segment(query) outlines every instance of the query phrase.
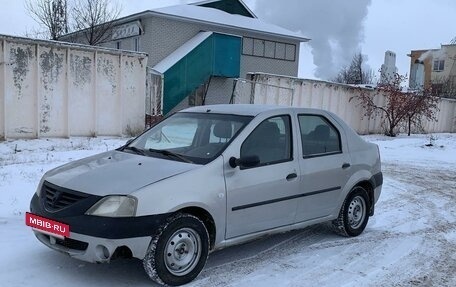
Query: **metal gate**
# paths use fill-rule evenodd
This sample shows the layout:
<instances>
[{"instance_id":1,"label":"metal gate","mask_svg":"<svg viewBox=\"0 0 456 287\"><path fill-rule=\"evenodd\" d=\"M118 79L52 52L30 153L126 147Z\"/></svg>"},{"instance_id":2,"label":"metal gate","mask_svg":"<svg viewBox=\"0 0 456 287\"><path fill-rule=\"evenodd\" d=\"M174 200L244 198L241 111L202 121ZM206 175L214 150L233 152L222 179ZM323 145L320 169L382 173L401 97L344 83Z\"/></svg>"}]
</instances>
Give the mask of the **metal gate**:
<instances>
[{"instance_id":1,"label":"metal gate","mask_svg":"<svg viewBox=\"0 0 456 287\"><path fill-rule=\"evenodd\" d=\"M163 118L163 75L155 72L149 68L147 69L146 88L146 100L145 107L146 105L145 123L145 127L148 128L158 121Z\"/></svg>"}]
</instances>

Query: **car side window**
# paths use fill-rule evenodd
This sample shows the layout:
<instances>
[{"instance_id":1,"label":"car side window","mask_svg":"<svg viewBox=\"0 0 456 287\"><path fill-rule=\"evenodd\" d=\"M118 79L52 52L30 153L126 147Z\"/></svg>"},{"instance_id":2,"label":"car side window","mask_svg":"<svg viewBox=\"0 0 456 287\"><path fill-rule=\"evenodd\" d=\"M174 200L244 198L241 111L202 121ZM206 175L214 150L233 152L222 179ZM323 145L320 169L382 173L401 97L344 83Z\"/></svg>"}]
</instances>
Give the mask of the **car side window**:
<instances>
[{"instance_id":1,"label":"car side window","mask_svg":"<svg viewBox=\"0 0 456 287\"><path fill-rule=\"evenodd\" d=\"M260 160L260 166L288 161L292 159L290 116L279 116L277 117L269 118L258 125L247 138L242 145L240 153L241 158L248 156L258 156Z\"/></svg>"},{"instance_id":2,"label":"car side window","mask_svg":"<svg viewBox=\"0 0 456 287\"><path fill-rule=\"evenodd\" d=\"M340 133L327 119L322 116L316 115L298 115L302 142L302 148L304 157L311 157L338 153L342 152L341 146Z\"/></svg>"}]
</instances>

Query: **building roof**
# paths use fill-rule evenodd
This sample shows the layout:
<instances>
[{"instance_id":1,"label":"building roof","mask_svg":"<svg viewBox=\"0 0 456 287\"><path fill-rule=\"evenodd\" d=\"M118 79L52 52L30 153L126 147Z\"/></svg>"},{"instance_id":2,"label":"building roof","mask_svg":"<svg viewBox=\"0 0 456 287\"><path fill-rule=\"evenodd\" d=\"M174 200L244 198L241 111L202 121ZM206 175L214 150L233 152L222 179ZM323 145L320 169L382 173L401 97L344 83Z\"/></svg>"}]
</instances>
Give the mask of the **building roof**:
<instances>
[{"instance_id":1,"label":"building roof","mask_svg":"<svg viewBox=\"0 0 456 287\"><path fill-rule=\"evenodd\" d=\"M195 5L177 5L153 10L148 10L114 20L115 25L120 25L140 19L144 17L158 17L171 19L181 21L197 23L224 28L229 28L235 30L245 31L262 35L303 42L311 40L298 33L273 24L268 23L256 18L252 18L244 16L232 14L213 8L209 8ZM60 39L64 40L73 35L80 33L82 31L77 31L61 36Z\"/></svg>"},{"instance_id":2,"label":"building roof","mask_svg":"<svg viewBox=\"0 0 456 287\"><path fill-rule=\"evenodd\" d=\"M158 15L169 16L189 21L202 23L224 27L232 28L274 36L284 37L304 42L309 41L310 40L299 33L291 31L273 24L267 23L259 19L226 13L226 12L217 9L190 5L177 5L175 6L166 7L150 11L148 12Z\"/></svg>"},{"instance_id":3,"label":"building roof","mask_svg":"<svg viewBox=\"0 0 456 287\"><path fill-rule=\"evenodd\" d=\"M258 18L254 13L242 0L206 0L204 1L197 2L195 3L191 3L191 5L195 5L199 6L215 8L229 13L232 14L237 14L253 18Z\"/></svg>"}]
</instances>

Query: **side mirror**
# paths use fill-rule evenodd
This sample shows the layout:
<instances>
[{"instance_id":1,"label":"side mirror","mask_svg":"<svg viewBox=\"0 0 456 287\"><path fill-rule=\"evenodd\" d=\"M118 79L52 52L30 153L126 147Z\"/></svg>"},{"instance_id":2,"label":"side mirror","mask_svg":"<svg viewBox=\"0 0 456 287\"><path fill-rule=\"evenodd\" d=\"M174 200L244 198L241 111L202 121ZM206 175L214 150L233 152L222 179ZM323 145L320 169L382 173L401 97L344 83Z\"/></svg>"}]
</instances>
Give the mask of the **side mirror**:
<instances>
[{"instance_id":1,"label":"side mirror","mask_svg":"<svg viewBox=\"0 0 456 287\"><path fill-rule=\"evenodd\" d=\"M249 168L257 166L260 162L260 160L258 156L256 155L252 155L254 156L246 156L238 159L234 157L232 157L229 159L229 163L232 168L236 168L238 166L242 168Z\"/></svg>"}]
</instances>

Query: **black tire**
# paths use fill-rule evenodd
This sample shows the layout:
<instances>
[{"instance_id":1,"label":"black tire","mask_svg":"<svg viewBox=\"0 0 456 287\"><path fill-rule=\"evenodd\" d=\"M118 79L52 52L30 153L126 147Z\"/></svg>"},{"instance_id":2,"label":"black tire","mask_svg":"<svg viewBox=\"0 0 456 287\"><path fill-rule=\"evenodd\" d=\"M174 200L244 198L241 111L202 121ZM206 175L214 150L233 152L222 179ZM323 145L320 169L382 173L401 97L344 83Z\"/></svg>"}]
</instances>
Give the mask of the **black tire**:
<instances>
[{"instance_id":1,"label":"black tire","mask_svg":"<svg viewBox=\"0 0 456 287\"><path fill-rule=\"evenodd\" d=\"M195 216L188 214L178 213L167 219L166 223L162 225L157 234L153 237L147 253L143 261L143 267L150 278L156 282L163 285L179 286L188 283L198 276L205 264L209 253L209 236L206 228L203 222Z\"/></svg>"},{"instance_id":2,"label":"black tire","mask_svg":"<svg viewBox=\"0 0 456 287\"><path fill-rule=\"evenodd\" d=\"M370 203L367 191L362 187L358 186L353 188L351 192L347 196L340 210L338 218L332 221L332 224L336 232L342 236L353 237L360 235L364 230L368 222L369 218L369 211Z\"/></svg>"}]
</instances>

